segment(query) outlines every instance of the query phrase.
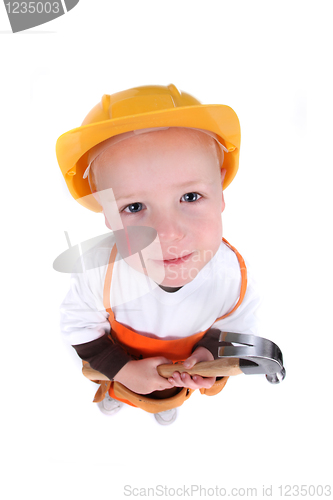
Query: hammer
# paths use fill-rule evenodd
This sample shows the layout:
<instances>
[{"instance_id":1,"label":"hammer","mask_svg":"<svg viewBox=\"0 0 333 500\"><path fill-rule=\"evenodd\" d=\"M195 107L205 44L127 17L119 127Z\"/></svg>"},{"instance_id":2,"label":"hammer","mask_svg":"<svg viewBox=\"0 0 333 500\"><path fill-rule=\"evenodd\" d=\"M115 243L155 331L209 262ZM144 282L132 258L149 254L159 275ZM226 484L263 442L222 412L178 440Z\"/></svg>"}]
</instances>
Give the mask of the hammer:
<instances>
[{"instance_id":1,"label":"hammer","mask_svg":"<svg viewBox=\"0 0 333 500\"><path fill-rule=\"evenodd\" d=\"M254 335L242 334L230 332L220 332L217 344L218 352L218 357L215 361L200 362L190 369L186 369L182 363L168 364L158 365L157 370L160 375L165 378L169 378L176 371L181 372L186 372L190 375L198 375L204 377L212 377L233 376L243 373L247 375L252 374L265 374L268 381L273 384L279 384L285 377L286 373L283 363L282 352L276 344L269 340ZM89 364L85 364L82 371L85 376L91 380L109 380L106 376L92 369ZM229 345L233 343L238 344L237 346Z\"/></svg>"},{"instance_id":2,"label":"hammer","mask_svg":"<svg viewBox=\"0 0 333 500\"><path fill-rule=\"evenodd\" d=\"M158 373L165 378L170 377L176 371L181 373L186 372L190 375L198 375L204 377L216 377L237 375L242 373L247 374L265 374L268 381L273 384L280 383L285 377L286 373L283 363L283 359L282 352L276 344L269 340L254 335L242 334L231 332L221 332L219 336L218 345L218 359L206 362L199 362L190 369L186 369L181 363L173 364L164 364L157 367ZM240 345L225 345L225 343L235 343Z\"/></svg>"}]
</instances>

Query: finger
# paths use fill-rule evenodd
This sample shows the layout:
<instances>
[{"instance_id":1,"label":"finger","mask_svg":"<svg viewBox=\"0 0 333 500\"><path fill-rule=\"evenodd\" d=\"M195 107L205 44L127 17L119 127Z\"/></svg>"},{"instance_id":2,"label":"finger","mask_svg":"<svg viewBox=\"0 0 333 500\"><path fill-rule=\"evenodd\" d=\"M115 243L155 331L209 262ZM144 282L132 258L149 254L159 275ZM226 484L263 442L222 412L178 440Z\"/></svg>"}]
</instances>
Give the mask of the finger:
<instances>
[{"instance_id":1,"label":"finger","mask_svg":"<svg viewBox=\"0 0 333 500\"><path fill-rule=\"evenodd\" d=\"M178 372L174 372L172 376L173 377L169 377L168 381L174 385L172 386L179 387L184 387L183 383L181 379L180 373Z\"/></svg>"},{"instance_id":2,"label":"finger","mask_svg":"<svg viewBox=\"0 0 333 500\"><path fill-rule=\"evenodd\" d=\"M182 385L187 388L193 389L197 389L198 387L196 383L188 373L184 372L185 373L182 373L180 377L181 379Z\"/></svg>"},{"instance_id":3,"label":"finger","mask_svg":"<svg viewBox=\"0 0 333 500\"><path fill-rule=\"evenodd\" d=\"M200 380L199 381L199 386L197 382L198 381L193 380L193 379L188 373L184 372L180 374L179 373L173 377L176 380L177 386L182 387L190 388L192 389L196 389L200 387ZM202 378L197 376L199 380L200 379L201 379Z\"/></svg>"},{"instance_id":4,"label":"finger","mask_svg":"<svg viewBox=\"0 0 333 500\"><path fill-rule=\"evenodd\" d=\"M215 377L202 377L195 375L192 378L193 382L197 385L197 388L210 388L215 383L216 379Z\"/></svg>"},{"instance_id":5,"label":"finger","mask_svg":"<svg viewBox=\"0 0 333 500\"><path fill-rule=\"evenodd\" d=\"M194 355L192 355L184 361L183 366L188 369L191 369L198 361L197 357Z\"/></svg>"},{"instance_id":6,"label":"finger","mask_svg":"<svg viewBox=\"0 0 333 500\"><path fill-rule=\"evenodd\" d=\"M187 373L183 373L180 377L184 387L186 387L192 389L209 388L213 385L215 381L215 377L204 378L199 376L195 375L191 378Z\"/></svg>"}]
</instances>

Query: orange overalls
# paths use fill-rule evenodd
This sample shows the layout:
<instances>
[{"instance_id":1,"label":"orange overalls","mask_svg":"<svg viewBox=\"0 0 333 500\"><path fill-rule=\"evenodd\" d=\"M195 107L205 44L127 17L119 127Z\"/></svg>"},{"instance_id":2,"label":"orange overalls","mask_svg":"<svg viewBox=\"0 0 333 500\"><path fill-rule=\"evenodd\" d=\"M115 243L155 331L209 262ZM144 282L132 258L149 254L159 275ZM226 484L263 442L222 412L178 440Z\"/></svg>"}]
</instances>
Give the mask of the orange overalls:
<instances>
[{"instance_id":1,"label":"orange overalls","mask_svg":"<svg viewBox=\"0 0 333 500\"><path fill-rule=\"evenodd\" d=\"M103 297L104 306L109 315L109 320L111 327L111 333L110 337L114 342L118 343L132 356L136 359L159 356L163 356L173 361L183 361L189 357L195 344L200 341L208 329L185 338L173 340L166 340L146 337L117 322L110 305L110 295L113 266L118 252L115 244L111 252L105 279ZM94 398L94 402L100 402L108 391L111 397L132 406L137 407L151 413L156 413L180 406L195 390L182 387L177 394L165 399L155 399L147 395L140 395L133 392L118 382L112 381L96 381L101 384ZM241 289L239 298L233 309L228 313L216 319L214 323L232 314L239 306L243 300L247 286L247 272L244 260L235 248L233 247L223 238L223 242L236 254L240 266L241 278ZM200 389L201 394L215 395L223 389L229 377L224 377L219 380L209 389Z\"/></svg>"}]
</instances>

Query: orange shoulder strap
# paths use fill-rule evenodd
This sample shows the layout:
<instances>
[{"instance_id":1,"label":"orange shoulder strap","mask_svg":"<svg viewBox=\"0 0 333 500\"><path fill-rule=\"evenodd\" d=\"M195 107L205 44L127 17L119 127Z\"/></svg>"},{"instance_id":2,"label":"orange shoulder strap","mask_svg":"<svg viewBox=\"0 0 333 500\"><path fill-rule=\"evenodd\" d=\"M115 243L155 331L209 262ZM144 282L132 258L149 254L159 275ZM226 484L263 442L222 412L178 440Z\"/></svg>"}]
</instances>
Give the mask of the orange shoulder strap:
<instances>
[{"instance_id":1,"label":"orange shoulder strap","mask_svg":"<svg viewBox=\"0 0 333 500\"><path fill-rule=\"evenodd\" d=\"M109 321L112 323L115 319L114 313L113 312L111 308L110 300L111 280L112 280L113 268L117 253L117 249L116 245L114 245L111 252L104 283L103 298L103 304L106 310L109 314L110 316Z\"/></svg>"},{"instance_id":2,"label":"orange shoulder strap","mask_svg":"<svg viewBox=\"0 0 333 500\"><path fill-rule=\"evenodd\" d=\"M235 248L231 245L229 243L225 238L222 238L223 241L236 255L239 263L241 275L241 286L240 295L238 300L233 309L228 313L216 319L216 321L223 319L229 316L230 315L239 307L243 300L246 292L247 286L247 271L244 259L243 258Z\"/></svg>"}]
</instances>

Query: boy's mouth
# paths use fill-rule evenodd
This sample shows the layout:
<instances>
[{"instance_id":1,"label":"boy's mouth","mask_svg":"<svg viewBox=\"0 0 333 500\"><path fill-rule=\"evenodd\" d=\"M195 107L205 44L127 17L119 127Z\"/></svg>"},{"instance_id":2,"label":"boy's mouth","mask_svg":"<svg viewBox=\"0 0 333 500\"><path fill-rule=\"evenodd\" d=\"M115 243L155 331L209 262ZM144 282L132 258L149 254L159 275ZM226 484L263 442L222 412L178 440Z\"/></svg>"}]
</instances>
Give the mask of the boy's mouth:
<instances>
[{"instance_id":1,"label":"boy's mouth","mask_svg":"<svg viewBox=\"0 0 333 500\"><path fill-rule=\"evenodd\" d=\"M158 260L153 260L153 262L154 262L161 265L162 263L164 266L173 265L178 265L186 262L190 259L193 254L193 252L191 253L181 257L178 257L170 259Z\"/></svg>"}]
</instances>

